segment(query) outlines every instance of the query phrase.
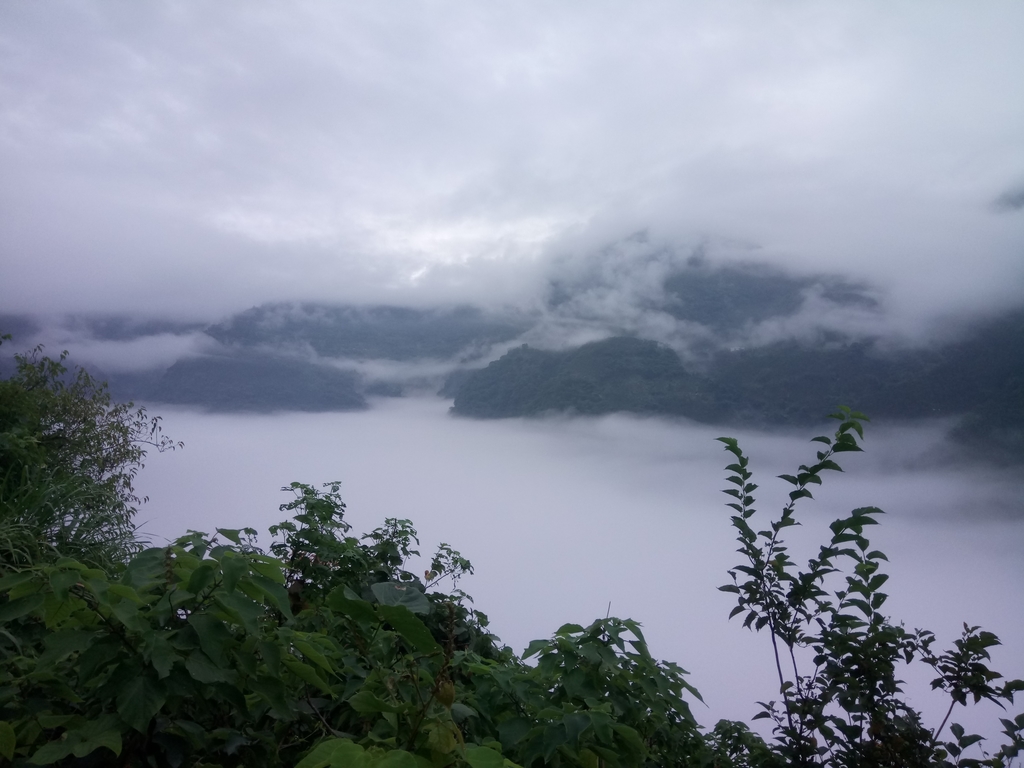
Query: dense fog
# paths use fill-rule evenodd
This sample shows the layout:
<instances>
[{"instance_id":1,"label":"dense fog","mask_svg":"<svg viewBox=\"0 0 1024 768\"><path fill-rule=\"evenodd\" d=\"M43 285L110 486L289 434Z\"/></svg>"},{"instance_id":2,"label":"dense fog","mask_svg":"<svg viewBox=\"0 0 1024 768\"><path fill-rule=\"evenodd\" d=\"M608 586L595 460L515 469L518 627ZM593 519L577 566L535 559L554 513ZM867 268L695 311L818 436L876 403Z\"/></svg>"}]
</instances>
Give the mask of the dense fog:
<instances>
[{"instance_id":1,"label":"dense fog","mask_svg":"<svg viewBox=\"0 0 1024 768\"><path fill-rule=\"evenodd\" d=\"M218 415L161 407L167 433L186 444L180 452L150 456L138 486L151 499L138 516L154 542L193 529L252 526L262 531L280 519L281 487L294 480L316 484L339 478L354 534L370 531L388 517L409 518L417 525L425 557L443 540L472 560L477 572L460 583L492 621L492 630L517 651L566 622L586 623L609 612L641 621L655 655L682 664L708 704L693 711L708 726L721 717L748 719L757 711L756 702L777 695L768 635L757 636L727 618L733 599L715 588L728 582L727 569L739 563L722 489L727 455L714 440L723 430L676 421L627 417L478 421L449 416L450 401L429 398L376 401L370 411L330 414ZM1004 639L992 665L1008 676L1024 677L1024 616L1019 609L1024 577L1024 485L1015 471L948 463L943 448L943 423L911 426L870 424L864 454L845 454L844 475L832 474L798 513L804 525L791 536L795 560L806 560L827 534L827 523L855 507L875 505L889 513L868 536L890 557L889 610L910 627L930 627L944 645L957 637L963 621L990 629ZM788 486L773 477L813 458L812 432L763 434L732 431L751 456L761 516L780 509ZM913 678L914 699L934 727L943 715L941 697L928 697L926 672ZM994 736L999 710L990 705L953 718Z\"/></svg>"}]
</instances>

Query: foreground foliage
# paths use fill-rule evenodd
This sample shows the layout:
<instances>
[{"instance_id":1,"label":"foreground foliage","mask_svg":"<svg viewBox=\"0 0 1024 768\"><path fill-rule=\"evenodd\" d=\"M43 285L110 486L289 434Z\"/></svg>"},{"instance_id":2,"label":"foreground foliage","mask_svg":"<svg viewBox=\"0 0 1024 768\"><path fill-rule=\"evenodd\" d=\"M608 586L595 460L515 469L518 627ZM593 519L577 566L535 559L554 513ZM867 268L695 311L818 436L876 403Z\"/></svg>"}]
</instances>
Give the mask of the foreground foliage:
<instances>
[{"instance_id":1,"label":"foreground foliage","mask_svg":"<svg viewBox=\"0 0 1024 768\"><path fill-rule=\"evenodd\" d=\"M744 616L744 626L769 631L782 700L765 703L759 716L773 720L780 754L791 764L849 766L982 765L1003 766L1024 748L1024 714L1002 722L1008 742L991 755L965 758L963 750L983 740L954 723L950 729L955 741L939 741L955 705L971 701L1013 702L1014 693L1024 689L1024 680L999 681L1002 676L988 667L989 649L1000 643L995 635L967 625L952 649L936 653L934 633L920 629L910 632L881 612L888 596L880 590L889 578L880 568L887 559L864 535L865 528L878 523L880 508L859 508L830 525L831 537L801 571L791 556L783 534L798 523L794 511L799 500L813 498L809 487L822 484L822 473L842 470L836 460L837 454L859 451L866 417L845 407L831 417L841 422L833 436L816 436L812 441L824 445L811 465L801 465L796 475L780 476L793 487L783 511L763 529L755 530L754 485L748 459L734 438L719 438L736 461L728 466L733 523L745 562L729 572L734 582L720 588L738 596L732 616ZM898 668L916 662L931 666L937 674L931 688L943 690L951 700L945 717L932 732L922 724L920 715L904 700Z\"/></svg>"},{"instance_id":2,"label":"foreground foliage","mask_svg":"<svg viewBox=\"0 0 1024 768\"><path fill-rule=\"evenodd\" d=\"M160 420L130 403L113 403L106 387L80 368L71 373L64 364L66 351L56 360L41 355L41 347L28 355L15 355L16 371L12 377L0 381L0 556L4 564L26 565L66 554L109 567L121 562L140 546L132 519L140 500L132 485L149 447L162 452L179 446L162 434ZM0 335L0 345L11 337Z\"/></svg>"},{"instance_id":3,"label":"foreground foliage","mask_svg":"<svg viewBox=\"0 0 1024 768\"><path fill-rule=\"evenodd\" d=\"M23 756L36 765L59 763L69 757L109 760L112 752L128 765L345 765L387 757L381 765L504 765L507 757L520 764L640 765L652 757L699 752L701 741L683 694L693 692L676 665L656 662L648 652L639 626L628 620L604 619L586 628L567 624L550 640L534 642L524 656L538 660L531 667L494 641L483 615L468 608L462 594L426 590L423 581L401 567L417 542L408 521L391 520L361 540L348 536L334 484L325 492L295 483L294 520L276 528L283 536L270 556L251 546L250 531L221 531L215 539L194 532L167 547L143 550L115 577L69 558L8 574L0 583L8 601L2 607L4 663L0 707L15 744L6 754ZM444 544L433 557L430 580L455 579L471 566Z\"/></svg>"},{"instance_id":4,"label":"foreground foliage","mask_svg":"<svg viewBox=\"0 0 1024 768\"><path fill-rule=\"evenodd\" d=\"M20 357L18 375L0 384L0 452L5 520L22 526L18 545L0 549L0 760L19 766L366 766L393 767L608 766L1007 765L1023 746L1024 716L1003 722L1010 742L991 755L963 756L979 739L951 725L954 741L940 742L945 722L929 732L900 697L897 663L919 659L934 667L954 705L974 698L1010 702L1021 681L1003 682L985 665L996 637L971 627L949 652L935 653L930 632L908 632L882 616L882 556L862 536L880 510L861 509L832 525L832 540L800 572L789 557L781 534L795 523L794 507L825 470L838 470L834 454L858 449L862 417L846 410L815 464L784 478L795 487L781 516L760 532L752 528L754 486L746 457L733 439L722 438L736 460L730 465L734 518L744 559L729 586L746 626L768 630L775 648L781 700L763 705L777 736L770 745L742 723L722 722L709 732L697 725L687 701L700 698L678 665L653 659L637 622L615 618L562 627L549 639L532 642L521 657L502 645L457 583L473 566L448 544L440 544L422 576L408 569L420 543L410 521L391 519L362 537L352 536L337 484L288 486L287 520L269 529L274 542L264 552L250 529L187 534L166 547L147 547L134 538L132 481L148 445L167 446L143 411L111 405L104 389L83 374L69 379L61 361ZM97 494L59 496L63 484Z\"/></svg>"}]
</instances>

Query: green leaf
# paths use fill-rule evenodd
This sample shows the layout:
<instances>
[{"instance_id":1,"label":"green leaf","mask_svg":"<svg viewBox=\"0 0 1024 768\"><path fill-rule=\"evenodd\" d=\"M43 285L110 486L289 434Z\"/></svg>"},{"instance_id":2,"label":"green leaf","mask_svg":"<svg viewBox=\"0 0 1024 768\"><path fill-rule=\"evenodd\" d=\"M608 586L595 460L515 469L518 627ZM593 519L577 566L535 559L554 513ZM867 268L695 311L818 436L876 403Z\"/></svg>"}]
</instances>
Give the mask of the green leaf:
<instances>
[{"instance_id":1,"label":"green leaf","mask_svg":"<svg viewBox=\"0 0 1024 768\"><path fill-rule=\"evenodd\" d=\"M240 529L226 529L218 528L216 530L217 534L222 535L238 546L241 544L240 533Z\"/></svg>"},{"instance_id":2,"label":"green leaf","mask_svg":"<svg viewBox=\"0 0 1024 768\"><path fill-rule=\"evenodd\" d=\"M30 581L38 575L33 571L23 571L16 573L12 573L0 578L0 592L7 592L25 583Z\"/></svg>"},{"instance_id":3,"label":"green leaf","mask_svg":"<svg viewBox=\"0 0 1024 768\"><path fill-rule=\"evenodd\" d=\"M68 592L71 587L79 583L81 576L79 572L75 570L70 570L66 571L58 571L51 574L49 580L51 587L55 593L63 599L67 597Z\"/></svg>"},{"instance_id":4,"label":"green leaf","mask_svg":"<svg viewBox=\"0 0 1024 768\"><path fill-rule=\"evenodd\" d=\"M248 575L250 571L249 564L245 558L234 554L227 554L221 559L222 579L222 585L227 594L234 591L240 578L243 576Z\"/></svg>"},{"instance_id":5,"label":"green leaf","mask_svg":"<svg viewBox=\"0 0 1024 768\"><path fill-rule=\"evenodd\" d=\"M271 706L271 712L276 718L285 720L290 719L294 716L293 708L285 696L286 691L282 681L275 677L261 676L250 684L254 691L264 697Z\"/></svg>"},{"instance_id":6,"label":"green leaf","mask_svg":"<svg viewBox=\"0 0 1024 768\"><path fill-rule=\"evenodd\" d=\"M140 597L135 590L128 586L120 584L113 583L108 586L108 592L124 599L130 600L132 602L140 605L144 602Z\"/></svg>"},{"instance_id":7,"label":"green leaf","mask_svg":"<svg viewBox=\"0 0 1024 768\"><path fill-rule=\"evenodd\" d=\"M8 761L13 760L14 751L16 746L16 736L13 728L7 721L0 721L0 755L7 759Z\"/></svg>"},{"instance_id":8,"label":"green leaf","mask_svg":"<svg viewBox=\"0 0 1024 768\"><path fill-rule=\"evenodd\" d=\"M365 754L363 747L355 744L349 739L337 738L331 738L317 744L300 762L296 764L295 768L324 768L328 766L349 766L358 765Z\"/></svg>"},{"instance_id":9,"label":"green leaf","mask_svg":"<svg viewBox=\"0 0 1024 768\"><path fill-rule=\"evenodd\" d=\"M498 724L498 729L499 739L504 749L510 749L522 740L532 728L533 724L530 720L522 717L515 717L503 721Z\"/></svg>"},{"instance_id":10,"label":"green leaf","mask_svg":"<svg viewBox=\"0 0 1024 768\"><path fill-rule=\"evenodd\" d=\"M378 623L379 619L371 603L358 599L352 599L345 595L345 588L339 587L331 591L327 598L327 604L334 611L348 616L360 622L374 624Z\"/></svg>"},{"instance_id":11,"label":"green leaf","mask_svg":"<svg viewBox=\"0 0 1024 768\"><path fill-rule=\"evenodd\" d=\"M161 710L166 698L162 685L146 675L140 675L127 683L117 698L117 710L123 721L141 733L146 733L150 722L155 714Z\"/></svg>"},{"instance_id":12,"label":"green leaf","mask_svg":"<svg viewBox=\"0 0 1024 768\"><path fill-rule=\"evenodd\" d=\"M479 715L474 709L460 702L455 701L450 708L453 719L458 723L460 723L471 717L475 717Z\"/></svg>"},{"instance_id":13,"label":"green leaf","mask_svg":"<svg viewBox=\"0 0 1024 768\"><path fill-rule=\"evenodd\" d=\"M433 637L425 624L404 606L398 605L381 605L378 609L381 616L407 641L418 651L425 654L441 652L441 647Z\"/></svg>"},{"instance_id":14,"label":"green leaf","mask_svg":"<svg viewBox=\"0 0 1024 768\"><path fill-rule=\"evenodd\" d=\"M294 644L297 649L308 659L329 673L333 673L334 669L324 655L310 643L302 640L297 640Z\"/></svg>"},{"instance_id":15,"label":"green leaf","mask_svg":"<svg viewBox=\"0 0 1024 768\"><path fill-rule=\"evenodd\" d=\"M470 744L465 746L465 758L472 768L503 768L504 764L504 759L502 755L491 748Z\"/></svg>"},{"instance_id":16,"label":"green leaf","mask_svg":"<svg viewBox=\"0 0 1024 768\"><path fill-rule=\"evenodd\" d=\"M44 603L44 595L40 594L34 594L27 596L12 600L0 607L0 624L20 618L34 611Z\"/></svg>"},{"instance_id":17,"label":"green leaf","mask_svg":"<svg viewBox=\"0 0 1024 768\"><path fill-rule=\"evenodd\" d=\"M223 621L211 615L202 613L193 613L188 620L198 635L201 647L206 654L215 663L221 666L227 666L227 659L226 652L228 647L233 641L233 637Z\"/></svg>"},{"instance_id":18,"label":"green leaf","mask_svg":"<svg viewBox=\"0 0 1024 768\"><path fill-rule=\"evenodd\" d=\"M565 725L568 741L578 749L580 735L591 726L591 721L589 715L585 713L572 713L563 717L563 724Z\"/></svg>"},{"instance_id":19,"label":"green leaf","mask_svg":"<svg viewBox=\"0 0 1024 768\"><path fill-rule=\"evenodd\" d=\"M580 624L568 623L563 625L556 630L556 635L569 635L582 633L584 629Z\"/></svg>"},{"instance_id":20,"label":"green leaf","mask_svg":"<svg viewBox=\"0 0 1024 768\"><path fill-rule=\"evenodd\" d=\"M642 740L636 730L628 726L617 723L613 723L612 727L618 736L622 739L633 754L638 755L644 755L646 751Z\"/></svg>"},{"instance_id":21,"label":"green leaf","mask_svg":"<svg viewBox=\"0 0 1024 768\"><path fill-rule=\"evenodd\" d=\"M565 743L567 739L565 728L561 723L546 726L543 735L543 755L545 761L549 761L551 757L557 749Z\"/></svg>"},{"instance_id":22,"label":"green leaf","mask_svg":"<svg viewBox=\"0 0 1024 768\"><path fill-rule=\"evenodd\" d=\"M385 712L401 712L405 709L399 705L393 705L383 701L371 692L364 689L362 689L348 699L348 704L357 712L361 714L365 714Z\"/></svg>"},{"instance_id":23,"label":"green leaf","mask_svg":"<svg viewBox=\"0 0 1024 768\"><path fill-rule=\"evenodd\" d=\"M82 630L67 630L65 631L52 633L46 636L44 642L46 650L40 657L38 662L39 666L45 667L62 659L73 652L83 652L91 645L92 641L98 637L100 633Z\"/></svg>"},{"instance_id":24,"label":"green leaf","mask_svg":"<svg viewBox=\"0 0 1024 768\"><path fill-rule=\"evenodd\" d=\"M203 683L229 682L232 678L231 670L225 669L217 665L202 651L197 650L191 653L186 660L185 665L191 677L197 681Z\"/></svg>"},{"instance_id":25,"label":"green leaf","mask_svg":"<svg viewBox=\"0 0 1024 768\"><path fill-rule=\"evenodd\" d=\"M79 677L84 682L88 682L98 673L102 670L122 652L123 648L116 638L107 636L93 643L78 659Z\"/></svg>"},{"instance_id":26,"label":"green leaf","mask_svg":"<svg viewBox=\"0 0 1024 768\"><path fill-rule=\"evenodd\" d=\"M46 744L36 751L29 762L36 765L51 765L70 755L74 747L77 742L66 740L58 740Z\"/></svg>"},{"instance_id":27,"label":"green leaf","mask_svg":"<svg viewBox=\"0 0 1024 768\"><path fill-rule=\"evenodd\" d=\"M193 571L186 586L187 591L197 595L204 589L214 581L214 568L212 564L208 563L204 563Z\"/></svg>"},{"instance_id":28,"label":"green leaf","mask_svg":"<svg viewBox=\"0 0 1024 768\"><path fill-rule=\"evenodd\" d=\"M243 626L247 632L254 635L258 633L258 619L264 615L264 610L260 604L237 592L227 594L223 593L216 593L213 600L225 610Z\"/></svg>"},{"instance_id":29,"label":"green leaf","mask_svg":"<svg viewBox=\"0 0 1024 768\"><path fill-rule=\"evenodd\" d=\"M143 633L149 629L149 625L147 621L139 616L138 605L133 602L126 600L122 600L114 604L110 605L110 610L120 621L126 628L136 632Z\"/></svg>"},{"instance_id":30,"label":"green leaf","mask_svg":"<svg viewBox=\"0 0 1024 768\"><path fill-rule=\"evenodd\" d=\"M416 758L410 753L404 750L390 750L381 759L374 764L374 768L419 768ZM347 768L347 765L332 760L332 766L339 766L339 768Z\"/></svg>"},{"instance_id":31,"label":"green leaf","mask_svg":"<svg viewBox=\"0 0 1024 768\"><path fill-rule=\"evenodd\" d=\"M431 605L424 593L414 586L395 582L382 582L371 585L371 590L378 601L383 606L403 606L414 613L425 614L430 613Z\"/></svg>"},{"instance_id":32,"label":"green leaf","mask_svg":"<svg viewBox=\"0 0 1024 768\"><path fill-rule=\"evenodd\" d=\"M330 686L319 676L314 668L301 662L294 658L286 655L283 658L284 665L294 674L306 683L318 688L325 693L329 695L333 695Z\"/></svg>"},{"instance_id":33,"label":"green leaf","mask_svg":"<svg viewBox=\"0 0 1024 768\"><path fill-rule=\"evenodd\" d=\"M251 555L250 567L255 571L271 581L280 585L284 585L286 581L282 568L282 563L274 557L263 555Z\"/></svg>"},{"instance_id":34,"label":"green leaf","mask_svg":"<svg viewBox=\"0 0 1024 768\"><path fill-rule=\"evenodd\" d=\"M261 590L265 599L277 610L287 618L292 618L292 613L288 594L283 586L274 580L262 575L254 575L249 577L249 581Z\"/></svg>"},{"instance_id":35,"label":"green leaf","mask_svg":"<svg viewBox=\"0 0 1024 768\"><path fill-rule=\"evenodd\" d=\"M119 756L122 748L122 739L119 719L113 715L105 715L96 720L88 722L66 734L70 738L77 737L81 739L71 752L74 756L80 758L87 756L97 749L106 748L113 752L115 756Z\"/></svg>"},{"instance_id":36,"label":"green leaf","mask_svg":"<svg viewBox=\"0 0 1024 768\"><path fill-rule=\"evenodd\" d=\"M155 632L146 638L146 646L144 650L145 657L157 672L158 678L162 679L168 676L174 664L180 657L168 641L169 632Z\"/></svg>"}]
</instances>

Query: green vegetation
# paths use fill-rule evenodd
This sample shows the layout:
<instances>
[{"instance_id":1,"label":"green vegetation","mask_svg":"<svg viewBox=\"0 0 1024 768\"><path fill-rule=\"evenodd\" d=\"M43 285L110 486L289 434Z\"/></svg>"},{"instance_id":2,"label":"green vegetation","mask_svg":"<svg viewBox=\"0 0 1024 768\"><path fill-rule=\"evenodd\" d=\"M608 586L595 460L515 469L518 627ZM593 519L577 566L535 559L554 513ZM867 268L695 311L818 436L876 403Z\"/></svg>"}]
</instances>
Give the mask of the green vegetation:
<instances>
[{"instance_id":1,"label":"green vegetation","mask_svg":"<svg viewBox=\"0 0 1024 768\"><path fill-rule=\"evenodd\" d=\"M105 390L80 372L70 377L60 361L20 357L19 372L0 387L0 457L5 480L4 523L17 522L34 545L0 549L0 760L15 766L263 766L400 768L580 766L740 766L1009 765L1024 746L1024 715L1003 722L1009 742L990 755L963 756L980 739L950 725L953 741L942 742L946 721L929 730L900 698L897 662L918 659L933 667L953 706L975 700L1011 701L1024 682L1000 680L986 665L995 636L970 627L949 652L935 653L929 632L908 633L882 616L882 556L862 535L880 511L859 509L832 525L833 537L801 572L782 541L798 503L844 451L859 450L863 416L844 410L834 437L821 437L816 463L784 478L795 487L781 516L756 532L749 461L734 439L722 438L735 460L728 468L733 519L744 560L725 589L736 594L745 625L769 633L776 652L781 701L766 703L764 714L775 722L775 739L769 744L741 723L721 722L710 731L697 725L688 701L699 698L680 666L652 659L638 623L609 617L584 626L564 625L549 639L532 642L521 658L500 643L457 582L473 565L447 544L440 544L422 576L407 569L420 543L409 520L390 519L363 537L352 536L336 482L319 488L293 482L281 510L293 516L269 530L275 541L263 552L252 529L189 532L167 547L147 547L131 537L132 479L148 445L169 446L146 413L111 404ZM60 527L38 514L30 490L68 482L97 490L97 498L68 495ZM98 533L84 540L64 532L68 524ZM810 651L812 672L798 672Z\"/></svg>"},{"instance_id":2,"label":"green vegetation","mask_svg":"<svg viewBox=\"0 0 1024 768\"><path fill-rule=\"evenodd\" d=\"M113 404L106 387L80 368L72 376L63 364L66 352L57 361L43 356L38 348L30 355L16 355L16 373L0 382L0 552L5 564L28 564L66 554L94 564L108 565L122 561L141 546L130 519L139 500L132 483L143 462L146 446L163 451L176 446L161 433L160 418L149 418L144 408L135 409L131 403Z\"/></svg>"},{"instance_id":3,"label":"green vegetation","mask_svg":"<svg viewBox=\"0 0 1024 768\"><path fill-rule=\"evenodd\" d=\"M886 353L867 342L809 345L787 342L756 348L717 352L698 365L684 366L673 351L654 342L622 337L606 339L560 353L520 347L484 368L452 380L445 391L454 397L453 413L482 418L503 418L561 411L589 414L624 412L676 415L707 423L764 427L811 425L836 402L859 402L874 414L893 420L946 416L962 418L956 434L962 442L1008 461L1024 457L1024 318L1024 311L992 321L960 342L933 349Z\"/></svg>"},{"instance_id":4,"label":"green vegetation","mask_svg":"<svg viewBox=\"0 0 1024 768\"><path fill-rule=\"evenodd\" d=\"M213 410L263 412L279 410L310 411L339 411L358 410L366 407L366 401L359 392L357 378L353 373L328 366L295 359L258 356L239 357L227 356L206 356L180 360L173 364L158 381L143 390L147 396L165 403L199 405Z\"/></svg>"},{"instance_id":5,"label":"green vegetation","mask_svg":"<svg viewBox=\"0 0 1024 768\"><path fill-rule=\"evenodd\" d=\"M719 588L738 597L732 616L743 616L744 626L769 632L774 652L781 702L765 702L761 716L774 721L779 753L789 764L846 766L1001 765L1024 750L1024 714L1003 723L1009 742L994 755L967 759L964 750L982 739L952 724L953 742L938 741L955 706L982 700L1013 703L1014 693L1024 690L1022 679L997 684L1002 676L988 668L989 649L999 644L997 636L968 625L951 650L934 652L935 634L921 628L911 633L881 612L888 596L880 590L889 578L881 569L886 556L872 547L863 532L884 512L876 508L859 508L830 525L832 536L800 570L785 544L785 530L798 524L795 513L797 502L811 496L810 486L822 484L822 473L842 470L836 460L838 454L860 450L865 415L844 408L832 416L841 422L833 437L817 436L811 441L823 444L813 464L800 466L797 474L779 476L793 487L782 513L765 528L756 530L755 490L748 459L734 438L719 438L736 460L727 467L733 523L745 562L730 571L733 582ZM905 701L897 669L915 662L927 664L938 674L931 686L948 694L951 703L944 719L931 731L922 724L920 715Z\"/></svg>"},{"instance_id":6,"label":"green vegetation","mask_svg":"<svg viewBox=\"0 0 1024 768\"><path fill-rule=\"evenodd\" d=\"M571 411L583 414L597 414L621 411L686 415L706 407L702 381L686 371L673 351L652 341L620 337L584 345L570 352L558 353L534 349L525 345L510 351L498 361L464 379L456 390L454 411L461 415L492 418L537 414L553 411Z\"/></svg>"}]
</instances>

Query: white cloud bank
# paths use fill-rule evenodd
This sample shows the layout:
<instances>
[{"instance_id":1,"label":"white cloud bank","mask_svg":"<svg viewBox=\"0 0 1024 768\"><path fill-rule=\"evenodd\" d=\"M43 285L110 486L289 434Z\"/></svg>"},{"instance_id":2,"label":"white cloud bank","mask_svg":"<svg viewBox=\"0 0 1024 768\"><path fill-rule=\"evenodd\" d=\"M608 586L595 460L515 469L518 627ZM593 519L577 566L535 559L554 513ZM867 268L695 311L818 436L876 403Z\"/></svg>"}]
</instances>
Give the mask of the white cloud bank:
<instances>
[{"instance_id":1,"label":"white cloud bank","mask_svg":"<svg viewBox=\"0 0 1024 768\"><path fill-rule=\"evenodd\" d=\"M5 311L118 311L210 319L264 301L302 298L342 301L519 301L531 294L549 257L599 248L641 228L668 243L720 237L755 244L769 261L806 271L840 271L881 284L905 318L1007 305L1024 294L1024 215L1010 201L1024 178L1024 7L1015 2L827 5L807 1L777 5L729 3L402 4L304 2L290 5L176 2L145 4L97 2L5 3L0 9L0 301Z\"/></svg>"}]
</instances>

